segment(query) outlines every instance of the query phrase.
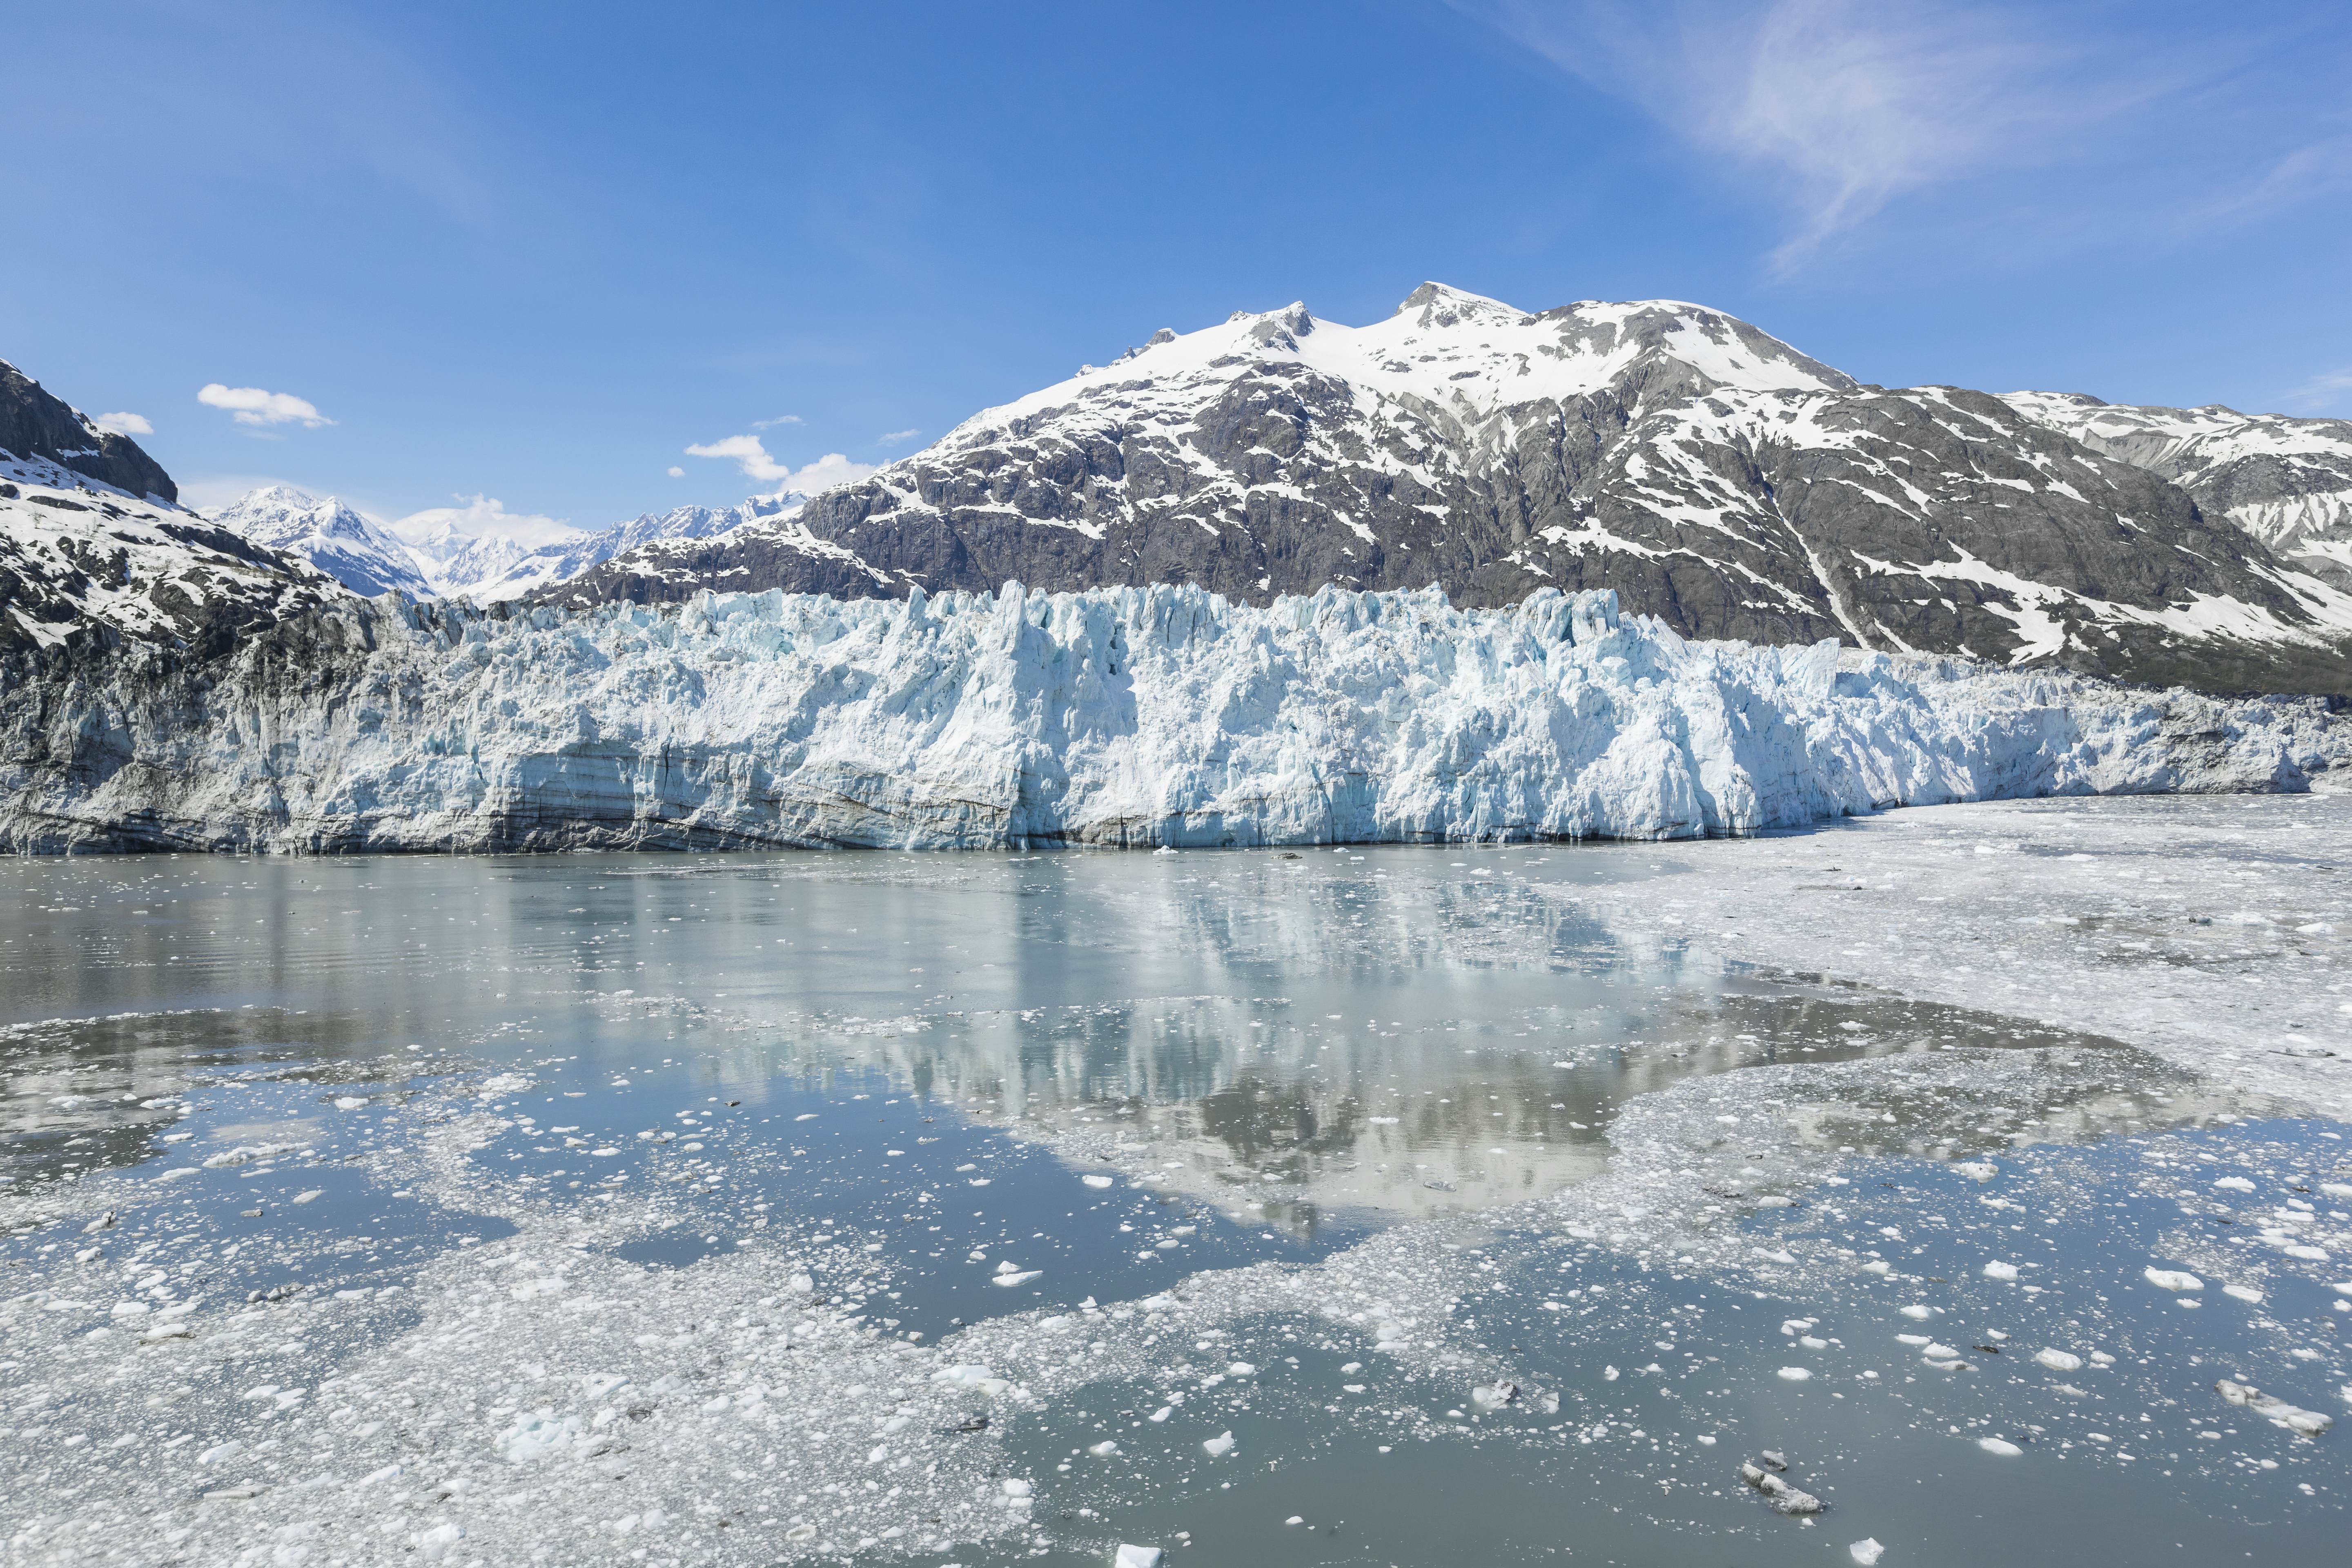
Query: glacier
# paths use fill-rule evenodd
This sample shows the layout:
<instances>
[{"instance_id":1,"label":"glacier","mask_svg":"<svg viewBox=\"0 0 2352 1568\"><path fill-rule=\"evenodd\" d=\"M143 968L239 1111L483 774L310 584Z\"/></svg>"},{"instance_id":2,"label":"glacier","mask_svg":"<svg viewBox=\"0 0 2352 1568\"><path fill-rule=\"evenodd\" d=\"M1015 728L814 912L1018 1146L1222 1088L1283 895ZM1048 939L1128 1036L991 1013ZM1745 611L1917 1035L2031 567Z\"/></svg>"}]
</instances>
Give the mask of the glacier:
<instances>
[{"instance_id":1,"label":"glacier","mask_svg":"<svg viewBox=\"0 0 2352 1568\"><path fill-rule=\"evenodd\" d=\"M215 658L126 641L16 650L0 667L0 845L30 853L173 848L302 853L753 847L1208 847L1742 835L1906 805L2066 795L2298 790L2352 754L2352 726L2326 698L2222 699L1940 657L1686 640L1657 620L1621 614L1613 591L1539 591L1508 609L1458 609L1438 591L1322 591L1253 608L1186 585L1037 593L1010 583L1001 591L848 601L776 591L583 610L379 599L341 601L258 631Z\"/></svg>"}]
</instances>

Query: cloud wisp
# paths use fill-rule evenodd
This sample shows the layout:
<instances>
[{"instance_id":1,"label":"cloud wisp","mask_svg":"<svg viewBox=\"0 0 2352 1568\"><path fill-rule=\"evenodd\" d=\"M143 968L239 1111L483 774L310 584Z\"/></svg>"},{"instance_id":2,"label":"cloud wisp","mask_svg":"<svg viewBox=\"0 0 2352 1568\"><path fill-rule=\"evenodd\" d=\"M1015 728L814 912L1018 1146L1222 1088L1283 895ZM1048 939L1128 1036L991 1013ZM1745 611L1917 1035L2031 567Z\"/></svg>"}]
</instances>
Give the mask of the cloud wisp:
<instances>
[{"instance_id":1,"label":"cloud wisp","mask_svg":"<svg viewBox=\"0 0 2352 1568\"><path fill-rule=\"evenodd\" d=\"M2352 414L2352 369L2344 369L2315 375L2283 396L2281 401L2288 406L2314 416L2332 413Z\"/></svg>"},{"instance_id":2,"label":"cloud wisp","mask_svg":"<svg viewBox=\"0 0 2352 1568\"><path fill-rule=\"evenodd\" d=\"M296 423L309 429L335 424L307 400L289 394L270 392L257 387L231 387L220 383L210 383L202 387L196 395L199 402L208 406L229 411L236 424L250 427L264 427Z\"/></svg>"},{"instance_id":3,"label":"cloud wisp","mask_svg":"<svg viewBox=\"0 0 2352 1568\"><path fill-rule=\"evenodd\" d=\"M758 482L776 485L782 489L812 494L821 489L859 479L877 471L876 466L852 461L842 453L829 453L796 469L773 458L757 435L731 436L712 443L690 445L684 450L690 457L735 460L743 475Z\"/></svg>"},{"instance_id":4,"label":"cloud wisp","mask_svg":"<svg viewBox=\"0 0 2352 1568\"><path fill-rule=\"evenodd\" d=\"M1597 88L1639 105L1672 132L1762 182L1788 205L1790 235L1772 258L1783 271L1801 264L1827 242L1869 223L1900 197L1929 188L2003 177L2010 186L1984 185L1975 205L1993 218L2037 195L2032 171L2065 169L2069 212L2105 195L2137 201L2147 141L2170 144L2200 121L2210 128L2193 161L2174 167L2167 210L2184 211L2202 205L2179 186L2205 179L2226 190L2266 183L2263 199L2289 200L2334 181L2326 143L2315 144L2292 100L2259 85L2304 22L2165 22L2112 5L2063 8L1930 0L1898 5L1832 0L1449 0L1452 5Z\"/></svg>"},{"instance_id":5,"label":"cloud wisp","mask_svg":"<svg viewBox=\"0 0 2352 1568\"><path fill-rule=\"evenodd\" d=\"M131 412L101 413L92 417L91 421L100 431L128 437L153 434L153 426L144 416Z\"/></svg>"},{"instance_id":6,"label":"cloud wisp","mask_svg":"<svg viewBox=\"0 0 2352 1568\"><path fill-rule=\"evenodd\" d=\"M903 430L887 433L877 437L877 444L885 447L899 445L913 440L923 433L916 427Z\"/></svg>"},{"instance_id":7,"label":"cloud wisp","mask_svg":"<svg viewBox=\"0 0 2352 1568\"><path fill-rule=\"evenodd\" d=\"M762 430L785 426L795 426L805 423L800 416L788 414L772 418L752 422L752 429Z\"/></svg>"}]
</instances>

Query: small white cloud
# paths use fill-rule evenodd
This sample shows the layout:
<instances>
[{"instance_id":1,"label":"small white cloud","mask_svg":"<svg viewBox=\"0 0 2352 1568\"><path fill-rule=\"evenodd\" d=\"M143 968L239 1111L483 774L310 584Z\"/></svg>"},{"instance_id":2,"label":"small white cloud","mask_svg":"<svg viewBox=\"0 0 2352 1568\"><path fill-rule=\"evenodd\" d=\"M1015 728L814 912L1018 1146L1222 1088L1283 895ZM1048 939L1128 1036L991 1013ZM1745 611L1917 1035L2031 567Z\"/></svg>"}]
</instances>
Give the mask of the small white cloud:
<instances>
[{"instance_id":1,"label":"small white cloud","mask_svg":"<svg viewBox=\"0 0 2352 1568\"><path fill-rule=\"evenodd\" d=\"M564 521L541 514L508 512L499 500L479 494L454 497L460 505L423 510L400 518L388 526L396 536L411 543L421 543L446 528L470 539L500 534L530 548L578 537L581 531Z\"/></svg>"},{"instance_id":2,"label":"small white cloud","mask_svg":"<svg viewBox=\"0 0 2352 1568\"><path fill-rule=\"evenodd\" d=\"M769 419L753 422L752 429L765 429L782 426L796 426L804 423L801 416L790 414Z\"/></svg>"},{"instance_id":3,"label":"small white cloud","mask_svg":"<svg viewBox=\"0 0 2352 1568\"><path fill-rule=\"evenodd\" d=\"M913 439L921 434L920 430L912 428L883 434L877 438L877 444L887 447L900 444Z\"/></svg>"},{"instance_id":4,"label":"small white cloud","mask_svg":"<svg viewBox=\"0 0 2352 1568\"><path fill-rule=\"evenodd\" d=\"M746 477L765 483L778 483L782 489L813 493L819 489L861 479L876 471L876 466L854 462L840 453L828 454L797 470L772 458L758 437L741 434L707 444L691 445L686 450L687 455L706 458L733 459Z\"/></svg>"},{"instance_id":5,"label":"small white cloud","mask_svg":"<svg viewBox=\"0 0 2352 1568\"><path fill-rule=\"evenodd\" d=\"M288 394L273 393L256 387L232 388L217 382L203 386L197 394L198 401L205 405L230 411L236 424L250 426L267 426L296 422L310 429L334 424L307 400Z\"/></svg>"},{"instance_id":6,"label":"small white cloud","mask_svg":"<svg viewBox=\"0 0 2352 1568\"><path fill-rule=\"evenodd\" d=\"M684 478L686 470L682 467L673 465L667 469L667 476L673 478Z\"/></svg>"},{"instance_id":7,"label":"small white cloud","mask_svg":"<svg viewBox=\"0 0 2352 1568\"><path fill-rule=\"evenodd\" d=\"M98 414L91 421L100 431L125 436L152 435L154 428L146 418L135 413L124 412Z\"/></svg>"}]
</instances>

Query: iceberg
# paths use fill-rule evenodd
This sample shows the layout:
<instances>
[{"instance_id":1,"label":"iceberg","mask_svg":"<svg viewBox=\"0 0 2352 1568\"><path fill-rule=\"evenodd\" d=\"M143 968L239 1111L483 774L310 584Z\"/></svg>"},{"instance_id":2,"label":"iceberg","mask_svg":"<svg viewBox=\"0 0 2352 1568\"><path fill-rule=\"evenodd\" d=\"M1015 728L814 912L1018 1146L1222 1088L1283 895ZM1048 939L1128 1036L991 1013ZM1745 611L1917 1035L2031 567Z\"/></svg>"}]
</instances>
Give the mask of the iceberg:
<instances>
[{"instance_id":1,"label":"iceberg","mask_svg":"<svg viewBox=\"0 0 2352 1568\"><path fill-rule=\"evenodd\" d=\"M1613 592L1538 592L1507 609L1460 610L1437 591L1323 591L1254 608L1187 585L1040 594L1010 583L1001 592L852 601L771 592L589 609L355 599L273 625L211 658L145 645L19 650L0 660L0 843L19 853L158 848L299 852L803 847L1244 847L1344 843L1684 838L1750 834L1901 805L2060 795L2298 790L2352 752L2352 726L2322 698L2223 699L1944 657L1687 640L1654 619L1621 615Z\"/></svg>"}]
</instances>

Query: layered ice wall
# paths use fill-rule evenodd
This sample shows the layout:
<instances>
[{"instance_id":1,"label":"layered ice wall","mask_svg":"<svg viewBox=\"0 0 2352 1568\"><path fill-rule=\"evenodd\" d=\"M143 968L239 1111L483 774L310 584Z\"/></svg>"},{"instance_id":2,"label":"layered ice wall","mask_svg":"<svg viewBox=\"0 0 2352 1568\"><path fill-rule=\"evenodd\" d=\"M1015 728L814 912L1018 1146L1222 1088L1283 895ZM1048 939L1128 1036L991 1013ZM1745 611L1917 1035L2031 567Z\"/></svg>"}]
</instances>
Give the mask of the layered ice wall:
<instances>
[{"instance_id":1,"label":"layered ice wall","mask_svg":"<svg viewBox=\"0 0 2352 1568\"><path fill-rule=\"evenodd\" d=\"M1000 594L855 601L769 593L584 612L360 601L285 622L208 663L142 647L30 650L0 673L0 842L20 851L163 847L316 852L723 847L982 847L1050 843L1201 847L1491 838L1680 837L1781 827L1897 805L2063 794L2303 789L2310 773L2352 758L2352 727L2316 699L2228 700L1942 659L1686 641L1651 620L1619 616L1613 593L1539 593L1509 610L1458 611L1438 593L1324 592L1254 609L1184 586L1033 595L1012 584Z\"/></svg>"}]
</instances>

